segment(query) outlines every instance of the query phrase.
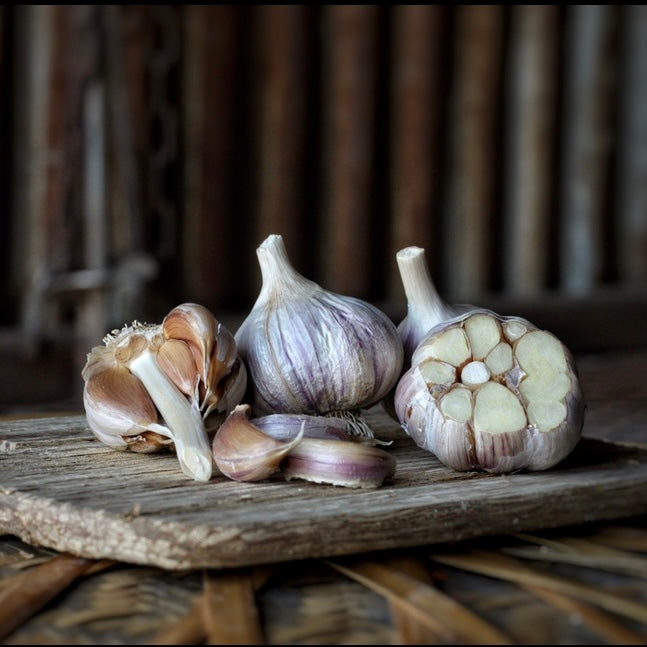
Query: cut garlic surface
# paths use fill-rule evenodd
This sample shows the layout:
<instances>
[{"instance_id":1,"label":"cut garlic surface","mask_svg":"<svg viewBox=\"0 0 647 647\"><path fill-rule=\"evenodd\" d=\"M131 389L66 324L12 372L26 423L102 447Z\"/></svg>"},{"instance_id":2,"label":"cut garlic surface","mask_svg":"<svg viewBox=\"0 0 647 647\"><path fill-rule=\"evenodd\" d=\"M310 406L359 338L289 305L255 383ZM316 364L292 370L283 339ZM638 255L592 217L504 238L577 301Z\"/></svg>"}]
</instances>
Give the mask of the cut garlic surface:
<instances>
[{"instance_id":1,"label":"cut garlic surface","mask_svg":"<svg viewBox=\"0 0 647 647\"><path fill-rule=\"evenodd\" d=\"M395 412L403 428L418 445L434 453L443 463L458 470L480 469L493 472L507 472L521 469L538 470L548 469L562 460L573 450L581 435L585 405L573 359L567 347L555 336L518 317L503 317L486 309L476 309L468 313L459 315L431 329L414 351L410 367L398 382L394 398Z\"/></svg>"}]
</instances>

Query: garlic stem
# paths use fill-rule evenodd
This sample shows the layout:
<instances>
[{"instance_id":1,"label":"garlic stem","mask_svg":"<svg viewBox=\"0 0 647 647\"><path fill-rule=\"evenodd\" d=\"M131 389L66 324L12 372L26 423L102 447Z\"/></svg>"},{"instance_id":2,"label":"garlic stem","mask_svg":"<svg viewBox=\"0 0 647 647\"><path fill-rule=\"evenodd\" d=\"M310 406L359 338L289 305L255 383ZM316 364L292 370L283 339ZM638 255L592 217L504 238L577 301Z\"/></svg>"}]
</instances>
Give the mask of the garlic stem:
<instances>
[{"instance_id":1,"label":"garlic stem","mask_svg":"<svg viewBox=\"0 0 647 647\"><path fill-rule=\"evenodd\" d=\"M256 305L263 303L276 295L283 294L287 286L293 288L319 291L321 289L318 285L301 275L291 264L282 236L277 234L271 234L257 247L257 256L262 277L262 285L257 300Z\"/></svg>"},{"instance_id":2,"label":"garlic stem","mask_svg":"<svg viewBox=\"0 0 647 647\"><path fill-rule=\"evenodd\" d=\"M145 350L129 362L128 366L131 372L141 380L172 434L168 435L174 442L177 455L182 471L188 476L198 481L208 481L212 474L212 463L211 452L201 415L198 409L188 401L160 368L154 354L150 350Z\"/></svg>"},{"instance_id":3,"label":"garlic stem","mask_svg":"<svg viewBox=\"0 0 647 647\"><path fill-rule=\"evenodd\" d=\"M459 311L454 307L447 304L439 295L431 277L429 269L426 263L423 247L410 246L401 250L397 253L396 258L408 306L408 316L410 323L417 331L417 336L421 336L434 326L457 315Z\"/></svg>"}]
</instances>

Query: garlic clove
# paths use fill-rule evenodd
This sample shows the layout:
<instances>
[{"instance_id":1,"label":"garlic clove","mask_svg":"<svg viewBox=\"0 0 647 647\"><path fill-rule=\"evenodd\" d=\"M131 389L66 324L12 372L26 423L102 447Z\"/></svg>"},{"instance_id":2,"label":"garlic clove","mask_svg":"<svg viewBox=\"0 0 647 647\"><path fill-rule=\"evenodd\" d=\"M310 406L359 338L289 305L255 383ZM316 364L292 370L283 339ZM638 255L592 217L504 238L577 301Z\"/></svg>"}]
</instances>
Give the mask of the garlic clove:
<instances>
[{"instance_id":1,"label":"garlic clove","mask_svg":"<svg viewBox=\"0 0 647 647\"><path fill-rule=\"evenodd\" d=\"M103 442L113 447L124 449L130 444L122 437L127 436L136 436L158 422L157 411L144 386L126 367L111 363L106 366L102 365L101 357L110 357L104 352L106 347L99 347L91 354L84 375L83 399L89 427L93 434Z\"/></svg>"},{"instance_id":2,"label":"garlic clove","mask_svg":"<svg viewBox=\"0 0 647 647\"><path fill-rule=\"evenodd\" d=\"M200 376L197 369L193 354L188 344L180 339L166 339L161 345L157 353L157 359L160 367L182 393L192 400L197 401L199 397Z\"/></svg>"},{"instance_id":3,"label":"garlic clove","mask_svg":"<svg viewBox=\"0 0 647 647\"><path fill-rule=\"evenodd\" d=\"M249 482L266 480L277 471L281 460L303 440L303 428L289 439L279 440L269 435L256 426L249 418L251 407L245 403L236 406L217 430L212 443L212 451L215 464L223 475L233 480Z\"/></svg>"},{"instance_id":4,"label":"garlic clove","mask_svg":"<svg viewBox=\"0 0 647 647\"><path fill-rule=\"evenodd\" d=\"M396 461L392 455L379 448L365 443L325 438L304 438L301 442L287 454L281 463L281 471L286 480L299 479L317 483L354 488L370 489L379 487L388 479L395 475Z\"/></svg>"},{"instance_id":5,"label":"garlic clove","mask_svg":"<svg viewBox=\"0 0 647 647\"><path fill-rule=\"evenodd\" d=\"M189 346L195 358L199 373L204 383L208 383L209 361L215 343L217 322L210 312L203 306L193 303L185 303L175 307L163 318L162 325L165 339L177 339L185 341Z\"/></svg>"},{"instance_id":6,"label":"garlic clove","mask_svg":"<svg viewBox=\"0 0 647 647\"><path fill-rule=\"evenodd\" d=\"M228 412L241 401L245 391L247 376L245 367L240 360L234 336L222 323L218 321L208 309L197 303L185 303L175 307L167 314L162 323L162 327L166 340L181 340L187 344L193 355L201 381L199 394L200 400L200 407L205 418L213 409Z\"/></svg>"},{"instance_id":7,"label":"garlic clove","mask_svg":"<svg viewBox=\"0 0 647 647\"><path fill-rule=\"evenodd\" d=\"M255 415L275 413L303 413L313 415L325 415L335 411L355 411L369 407L381 400L395 384L401 372L403 357L402 344L395 326L387 316L375 307L361 300L332 293L299 274L291 265L281 235L271 235L256 249L262 275L262 286L253 308L236 333L235 337L238 349L247 367L250 380L250 396Z\"/></svg>"},{"instance_id":8,"label":"garlic clove","mask_svg":"<svg viewBox=\"0 0 647 647\"><path fill-rule=\"evenodd\" d=\"M104 443L116 449L124 449L138 446L144 448L141 444L144 432L158 426L158 413L143 384L125 367L118 365L110 365L104 369L95 356L86 372L83 397L88 425L95 436ZM153 451L165 443L156 441L157 436L150 436L148 451Z\"/></svg>"}]
</instances>

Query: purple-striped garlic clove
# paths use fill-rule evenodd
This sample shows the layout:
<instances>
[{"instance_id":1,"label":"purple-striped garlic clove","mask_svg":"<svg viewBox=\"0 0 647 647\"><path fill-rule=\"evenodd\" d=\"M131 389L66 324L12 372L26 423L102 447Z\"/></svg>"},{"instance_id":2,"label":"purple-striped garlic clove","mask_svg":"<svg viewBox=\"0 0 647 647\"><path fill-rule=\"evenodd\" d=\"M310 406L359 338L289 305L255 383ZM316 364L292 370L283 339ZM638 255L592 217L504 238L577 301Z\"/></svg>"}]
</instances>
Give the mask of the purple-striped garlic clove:
<instances>
[{"instance_id":1,"label":"purple-striped garlic clove","mask_svg":"<svg viewBox=\"0 0 647 647\"><path fill-rule=\"evenodd\" d=\"M395 458L389 453L368 443L324 438L304 438L301 442L287 454L281 463L281 471L286 480L299 479L317 483L353 488L373 489L382 485L384 481L394 476L396 467Z\"/></svg>"},{"instance_id":2,"label":"purple-striped garlic clove","mask_svg":"<svg viewBox=\"0 0 647 647\"><path fill-rule=\"evenodd\" d=\"M260 429L249 418L251 407L246 404L240 404L234 408L217 430L212 442L212 452L215 464L223 475L233 480L249 482L266 480L277 471L281 462L289 452L299 445L303 437L303 428L289 439L281 440L273 437Z\"/></svg>"}]
</instances>

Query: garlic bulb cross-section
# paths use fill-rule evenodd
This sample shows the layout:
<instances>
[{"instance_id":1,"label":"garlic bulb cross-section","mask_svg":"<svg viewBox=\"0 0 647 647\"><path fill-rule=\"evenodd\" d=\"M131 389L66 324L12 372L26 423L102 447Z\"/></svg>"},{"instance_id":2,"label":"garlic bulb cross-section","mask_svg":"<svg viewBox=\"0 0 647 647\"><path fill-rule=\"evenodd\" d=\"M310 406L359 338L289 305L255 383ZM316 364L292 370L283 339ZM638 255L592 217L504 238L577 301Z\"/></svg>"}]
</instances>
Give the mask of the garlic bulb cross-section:
<instances>
[{"instance_id":1,"label":"garlic bulb cross-section","mask_svg":"<svg viewBox=\"0 0 647 647\"><path fill-rule=\"evenodd\" d=\"M376 307L362 300L330 292L298 273L291 265L281 235L270 235L256 250L262 274L262 287L253 308L235 335L238 350L246 364L249 377L250 399L255 415L275 413L300 413L324 415L337 411L357 411L379 402L395 384L400 374L403 361L403 348L395 324Z\"/></svg>"},{"instance_id":2,"label":"garlic bulb cross-section","mask_svg":"<svg viewBox=\"0 0 647 647\"><path fill-rule=\"evenodd\" d=\"M519 317L504 317L487 310L477 309L437 325L423 338L412 355L411 366L400 379L394 397L396 414L405 430L419 446L432 452L445 464L457 470L481 469L492 472L509 472L522 469L543 470L556 465L572 451L580 438L584 414L584 401L573 359L567 348L554 335Z\"/></svg>"}]
</instances>

